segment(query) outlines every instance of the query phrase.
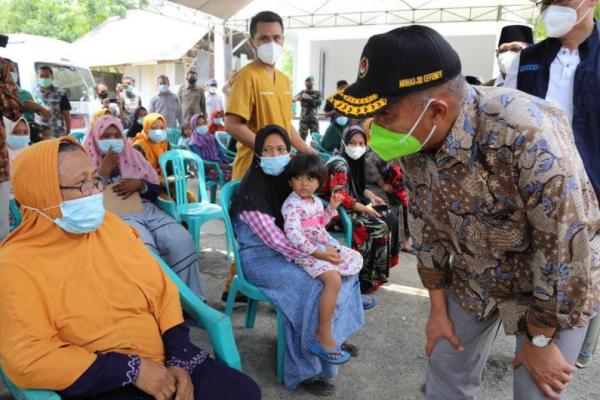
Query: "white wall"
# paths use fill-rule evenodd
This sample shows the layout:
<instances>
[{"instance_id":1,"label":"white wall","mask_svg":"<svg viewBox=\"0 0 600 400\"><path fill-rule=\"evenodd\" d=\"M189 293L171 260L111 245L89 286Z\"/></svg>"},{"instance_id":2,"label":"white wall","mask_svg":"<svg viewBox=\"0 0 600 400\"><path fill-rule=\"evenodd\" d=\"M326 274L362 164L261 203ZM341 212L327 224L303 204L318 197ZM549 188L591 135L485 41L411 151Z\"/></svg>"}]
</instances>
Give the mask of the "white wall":
<instances>
[{"instance_id":1,"label":"white wall","mask_svg":"<svg viewBox=\"0 0 600 400\"><path fill-rule=\"evenodd\" d=\"M310 48L310 73L315 76L315 80L319 83L319 67L320 53L325 51L326 57L325 97L335 91L335 83L339 80L344 79L351 83L356 80L359 61L362 50L368 39L351 39L349 40L338 40L312 41ZM459 55L461 59L463 75L480 75L486 80L492 77L495 60L496 35L486 35L484 36L454 36L446 38ZM407 53L404 57L411 57Z\"/></svg>"}]
</instances>

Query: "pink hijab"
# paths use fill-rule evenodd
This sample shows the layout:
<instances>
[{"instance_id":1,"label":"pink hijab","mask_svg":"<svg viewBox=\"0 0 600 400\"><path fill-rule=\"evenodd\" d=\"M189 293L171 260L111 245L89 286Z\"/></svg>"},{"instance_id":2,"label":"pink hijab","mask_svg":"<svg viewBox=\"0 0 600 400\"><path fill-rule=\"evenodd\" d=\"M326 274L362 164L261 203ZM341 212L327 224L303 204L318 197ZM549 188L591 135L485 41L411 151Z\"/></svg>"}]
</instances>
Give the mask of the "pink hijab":
<instances>
[{"instance_id":1,"label":"pink hijab","mask_svg":"<svg viewBox=\"0 0 600 400\"><path fill-rule=\"evenodd\" d=\"M86 137L83 146L95 165L99 169L101 164L102 156L98 143L103 133L111 126L118 128L124 141L124 147L119 156L119 167L121 178L128 178L141 179L154 184L159 184L159 180L158 175L141 153L135 150L123 134L123 127L119 119L112 116L103 116L97 120Z\"/></svg>"}]
</instances>

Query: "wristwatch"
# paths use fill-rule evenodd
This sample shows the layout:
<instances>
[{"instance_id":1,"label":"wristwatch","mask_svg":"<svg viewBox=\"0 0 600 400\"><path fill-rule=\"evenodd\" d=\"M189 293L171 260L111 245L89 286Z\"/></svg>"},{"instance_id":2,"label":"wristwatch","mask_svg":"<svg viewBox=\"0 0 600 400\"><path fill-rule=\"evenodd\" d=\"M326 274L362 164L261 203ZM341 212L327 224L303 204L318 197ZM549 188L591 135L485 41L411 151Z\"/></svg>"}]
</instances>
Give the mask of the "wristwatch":
<instances>
[{"instance_id":1,"label":"wristwatch","mask_svg":"<svg viewBox=\"0 0 600 400\"><path fill-rule=\"evenodd\" d=\"M539 348L543 348L547 346L553 342L554 336L550 337L548 337L542 334L540 334L532 335L527 329L526 334L526 335L529 340L535 347Z\"/></svg>"}]
</instances>

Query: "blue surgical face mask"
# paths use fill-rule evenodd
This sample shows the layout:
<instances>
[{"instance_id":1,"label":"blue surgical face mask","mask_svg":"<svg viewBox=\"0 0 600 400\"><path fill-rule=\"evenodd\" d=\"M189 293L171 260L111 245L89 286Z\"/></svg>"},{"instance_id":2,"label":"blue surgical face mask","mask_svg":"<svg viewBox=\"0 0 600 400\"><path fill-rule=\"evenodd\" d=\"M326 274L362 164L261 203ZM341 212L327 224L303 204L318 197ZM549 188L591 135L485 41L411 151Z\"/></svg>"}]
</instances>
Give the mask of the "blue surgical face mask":
<instances>
[{"instance_id":1,"label":"blue surgical face mask","mask_svg":"<svg viewBox=\"0 0 600 400\"><path fill-rule=\"evenodd\" d=\"M93 232L98 229L104 220L105 212L103 201L103 192L97 194L76 199L62 202L59 206L51 207L42 210L22 205L23 208L30 209L39 213L46 218L50 220L67 232L74 234L84 234ZM59 207L61 208L62 217L52 220L42 211Z\"/></svg>"},{"instance_id":2,"label":"blue surgical face mask","mask_svg":"<svg viewBox=\"0 0 600 400\"><path fill-rule=\"evenodd\" d=\"M42 88L47 88L51 86L53 82L53 80L49 78L38 78L38 82L39 86L44 87Z\"/></svg>"},{"instance_id":3,"label":"blue surgical face mask","mask_svg":"<svg viewBox=\"0 0 600 400\"><path fill-rule=\"evenodd\" d=\"M337 116L335 120L336 123L341 126L345 126L348 122L348 117L346 116Z\"/></svg>"},{"instance_id":4,"label":"blue surgical face mask","mask_svg":"<svg viewBox=\"0 0 600 400\"><path fill-rule=\"evenodd\" d=\"M208 127L205 125L201 125L203 126L197 126L196 129L196 133L200 135L204 135L208 133Z\"/></svg>"},{"instance_id":5,"label":"blue surgical face mask","mask_svg":"<svg viewBox=\"0 0 600 400\"><path fill-rule=\"evenodd\" d=\"M260 157L260 165L264 173L268 175L275 176L279 176L290 162L291 158L288 152L287 154L278 156L270 157Z\"/></svg>"},{"instance_id":6,"label":"blue surgical face mask","mask_svg":"<svg viewBox=\"0 0 600 400\"><path fill-rule=\"evenodd\" d=\"M165 140L166 140L167 136L167 134L166 130L156 129L155 130L151 130L149 133L149 139L155 143L160 143Z\"/></svg>"},{"instance_id":7,"label":"blue surgical face mask","mask_svg":"<svg viewBox=\"0 0 600 400\"><path fill-rule=\"evenodd\" d=\"M29 135L8 135L7 138L7 143L10 148L15 149L21 149L27 147L30 141L30 139Z\"/></svg>"},{"instance_id":8,"label":"blue surgical face mask","mask_svg":"<svg viewBox=\"0 0 600 400\"><path fill-rule=\"evenodd\" d=\"M18 82L18 73L16 72L11 72L11 77L13 81L13 83L17 84Z\"/></svg>"},{"instance_id":9,"label":"blue surgical face mask","mask_svg":"<svg viewBox=\"0 0 600 400\"><path fill-rule=\"evenodd\" d=\"M217 125L223 125L224 123L223 118L215 118L213 121L214 124Z\"/></svg>"},{"instance_id":10,"label":"blue surgical face mask","mask_svg":"<svg viewBox=\"0 0 600 400\"><path fill-rule=\"evenodd\" d=\"M188 137L182 137L181 139L181 143L186 146L189 146L190 138Z\"/></svg>"},{"instance_id":11,"label":"blue surgical face mask","mask_svg":"<svg viewBox=\"0 0 600 400\"><path fill-rule=\"evenodd\" d=\"M138 124L143 126L144 117L141 117L137 119Z\"/></svg>"},{"instance_id":12,"label":"blue surgical face mask","mask_svg":"<svg viewBox=\"0 0 600 400\"><path fill-rule=\"evenodd\" d=\"M113 153L121 153L124 147L124 140L122 139L102 139L97 142L102 153L102 154L106 154L110 151L108 150L111 149Z\"/></svg>"},{"instance_id":13,"label":"blue surgical face mask","mask_svg":"<svg viewBox=\"0 0 600 400\"><path fill-rule=\"evenodd\" d=\"M161 84L160 83L159 88L160 93L164 93L168 92L169 88L169 85L165 84Z\"/></svg>"}]
</instances>

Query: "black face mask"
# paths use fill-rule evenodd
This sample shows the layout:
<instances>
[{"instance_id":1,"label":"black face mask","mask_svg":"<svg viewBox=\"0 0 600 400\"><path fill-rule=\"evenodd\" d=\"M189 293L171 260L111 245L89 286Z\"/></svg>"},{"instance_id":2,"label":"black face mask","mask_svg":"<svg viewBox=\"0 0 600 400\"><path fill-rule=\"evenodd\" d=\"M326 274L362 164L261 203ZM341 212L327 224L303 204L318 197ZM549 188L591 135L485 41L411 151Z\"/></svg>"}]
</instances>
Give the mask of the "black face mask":
<instances>
[{"instance_id":1,"label":"black face mask","mask_svg":"<svg viewBox=\"0 0 600 400\"><path fill-rule=\"evenodd\" d=\"M101 99L106 99L108 96L108 92L103 92L105 91L98 93L98 97Z\"/></svg>"},{"instance_id":2,"label":"black face mask","mask_svg":"<svg viewBox=\"0 0 600 400\"><path fill-rule=\"evenodd\" d=\"M312 90L313 86L313 84L306 84L306 88L309 90Z\"/></svg>"},{"instance_id":3,"label":"black face mask","mask_svg":"<svg viewBox=\"0 0 600 400\"><path fill-rule=\"evenodd\" d=\"M194 85L196 84L197 80L198 79L188 79L188 83L193 86Z\"/></svg>"}]
</instances>

